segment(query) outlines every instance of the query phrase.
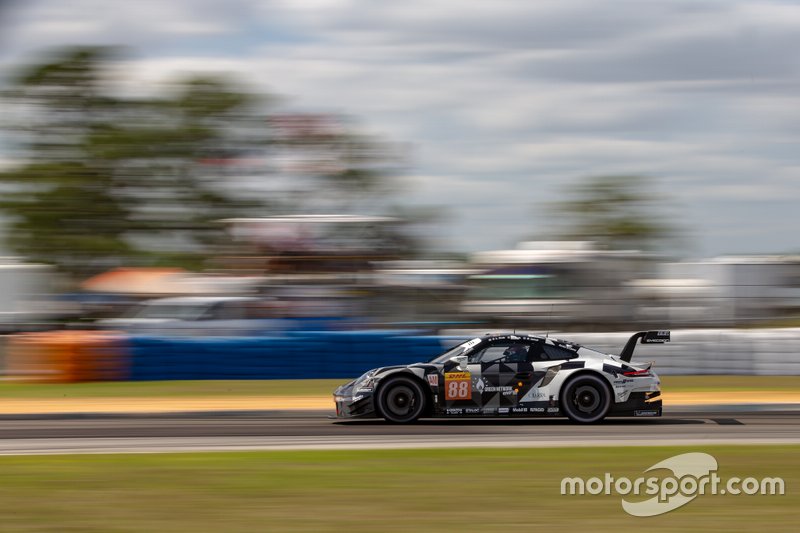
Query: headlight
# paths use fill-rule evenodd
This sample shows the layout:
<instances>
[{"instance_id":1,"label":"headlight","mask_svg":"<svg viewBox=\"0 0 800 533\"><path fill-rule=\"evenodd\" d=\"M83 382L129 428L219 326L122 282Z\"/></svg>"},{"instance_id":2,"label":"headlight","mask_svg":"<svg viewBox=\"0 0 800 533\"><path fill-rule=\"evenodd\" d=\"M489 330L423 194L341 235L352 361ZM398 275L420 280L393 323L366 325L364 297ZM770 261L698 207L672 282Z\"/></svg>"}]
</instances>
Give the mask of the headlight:
<instances>
[{"instance_id":1,"label":"headlight","mask_svg":"<svg viewBox=\"0 0 800 533\"><path fill-rule=\"evenodd\" d=\"M377 370L373 369L363 374L363 375L356 379L353 385L353 390L366 389L372 388L373 384L373 377Z\"/></svg>"}]
</instances>

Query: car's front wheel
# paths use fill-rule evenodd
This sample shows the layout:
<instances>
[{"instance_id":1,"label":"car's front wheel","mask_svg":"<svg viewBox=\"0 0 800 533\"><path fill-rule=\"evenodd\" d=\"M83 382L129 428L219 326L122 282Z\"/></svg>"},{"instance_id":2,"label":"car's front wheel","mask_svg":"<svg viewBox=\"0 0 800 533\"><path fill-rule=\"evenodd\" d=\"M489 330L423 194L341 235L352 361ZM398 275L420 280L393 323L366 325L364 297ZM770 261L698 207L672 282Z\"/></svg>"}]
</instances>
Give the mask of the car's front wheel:
<instances>
[{"instance_id":1,"label":"car's front wheel","mask_svg":"<svg viewBox=\"0 0 800 533\"><path fill-rule=\"evenodd\" d=\"M593 423L601 421L608 413L611 407L611 395L609 387L602 377L589 374L585 374L577 377L567 382L562 390L560 401L562 411L572 422L585 423Z\"/></svg>"},{"instance_id":2,"label":"car's front wheel","mask_svg":"<svg viewBox=\"0 0 800 533\"><path fill-rule=\"evenodd\" d=\"M415 421L424 413L426 398L421 386L416 380L405 377L396 377L391 379L380 387L377 396L377 411L386 421L394 423L410 423Z\"/></svg>"}]
</instances>

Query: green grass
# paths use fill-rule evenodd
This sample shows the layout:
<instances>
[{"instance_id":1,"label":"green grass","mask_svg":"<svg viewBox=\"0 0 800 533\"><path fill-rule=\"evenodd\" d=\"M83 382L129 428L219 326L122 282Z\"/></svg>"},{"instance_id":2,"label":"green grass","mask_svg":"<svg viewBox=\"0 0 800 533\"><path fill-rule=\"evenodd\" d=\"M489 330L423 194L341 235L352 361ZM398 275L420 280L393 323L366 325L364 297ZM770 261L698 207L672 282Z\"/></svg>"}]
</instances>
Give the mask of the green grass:
<instances>
[{"instance_id":1,"label":"green grass","mask_svg":"<svg viewBox=\"0 0 800 533\"><path fill-rule=\"evenodd\" d=\"M13 382L0 382L0 398L54 398L159 397L204 396L209 397L232 396L329 396L337 386L347 381L346 379L327 379L323 380L233 380L199 381L129 382L107 382L64 384L33 384ZM800 376L668 376L663 378L663 390L671 392L765 390L793 392L800 391Z\"/></svg>"},{"instance_id":2,"label":"green grass","mask_svg":"<svg viewBox=\"0 0 800 533\"><path fill-rule=\"evenodd\" d=\"M7 531L186 531L340 531L357 532L398 531L560 531L796 531L800 496L800 446L708 446L698 447L409 450L266 452L0 457L0 524ZM560 483L564 476L601 477L605 472L634 479L656 462L686 451L703 451L717 457L721 478L780 476L787 482L785 496L699 496L686 506L657 517L638 518L627 515L620 506L620 495L561 496Z\"/></svg>"},{"instance_id":3,"label":"green grass","mask_svg":"<svg viewBox=\"0 0 800 533\"><path fill-rule=\"evenodd\" d=\"M60 397L83 398L124 397L172 397L201 396L208 397L233 396L330 396L335 388L348 380L342 379L323 379L319 380L227 380L128 382L103 382L62 384L58 383L46 384L7 382L0 382L0 398L56 398Z\"/></svg>"}]
</instances>

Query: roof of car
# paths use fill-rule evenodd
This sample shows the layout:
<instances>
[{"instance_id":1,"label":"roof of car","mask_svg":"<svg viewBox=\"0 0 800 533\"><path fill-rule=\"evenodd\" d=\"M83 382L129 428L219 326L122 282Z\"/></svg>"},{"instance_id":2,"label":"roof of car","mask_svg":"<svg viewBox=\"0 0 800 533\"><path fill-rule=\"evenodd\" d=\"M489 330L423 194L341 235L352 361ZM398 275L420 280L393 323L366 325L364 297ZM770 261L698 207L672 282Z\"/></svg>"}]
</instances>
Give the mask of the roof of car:
<instances>
[{"instance_id":1,"label":"roof of car","mask_svg":"<svg viewBox=\"0 0 800 533\"><path fill-rule=\"evenodd\" d=\"M564 346L570 346L577 349L581 346L577 343L552 337L532 334L502 333L486 333L483 338L487 340L524 340L544 342L555 345Z\"/></svg>"}]
</instances>

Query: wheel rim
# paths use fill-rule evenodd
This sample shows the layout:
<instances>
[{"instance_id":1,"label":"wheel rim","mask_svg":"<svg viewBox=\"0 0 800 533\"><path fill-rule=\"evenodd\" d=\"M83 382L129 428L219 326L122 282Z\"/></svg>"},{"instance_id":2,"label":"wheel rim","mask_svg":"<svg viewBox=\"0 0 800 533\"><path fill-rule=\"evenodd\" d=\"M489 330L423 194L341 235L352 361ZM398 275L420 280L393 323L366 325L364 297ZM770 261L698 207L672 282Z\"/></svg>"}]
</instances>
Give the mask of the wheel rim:
<instances>
[{"instance_id":1,"label":"wheel rim","mask_svg":"<svg viewBox=\"0 0 800 533\"><path fill-rule=\"evenodd\" d=\"M588 385L583 385L576 388L572 396L573 403L579 412L585 414L593 414L599 409L602 403L600 391L597 390L594 386Z\"/></svg>"},{"instance_id":2,"label":"wheel rim","mask_svg":"<svg viewBox=\"0 0 800 533\"><path fill-rule=\"evenodd\" d=\"M398 385L387 391L385 404L387 409L393 416L400 417L405 417L413 413L417 403L415 392L410 387L403 385Z\"/></svg>"}]
</instances>

